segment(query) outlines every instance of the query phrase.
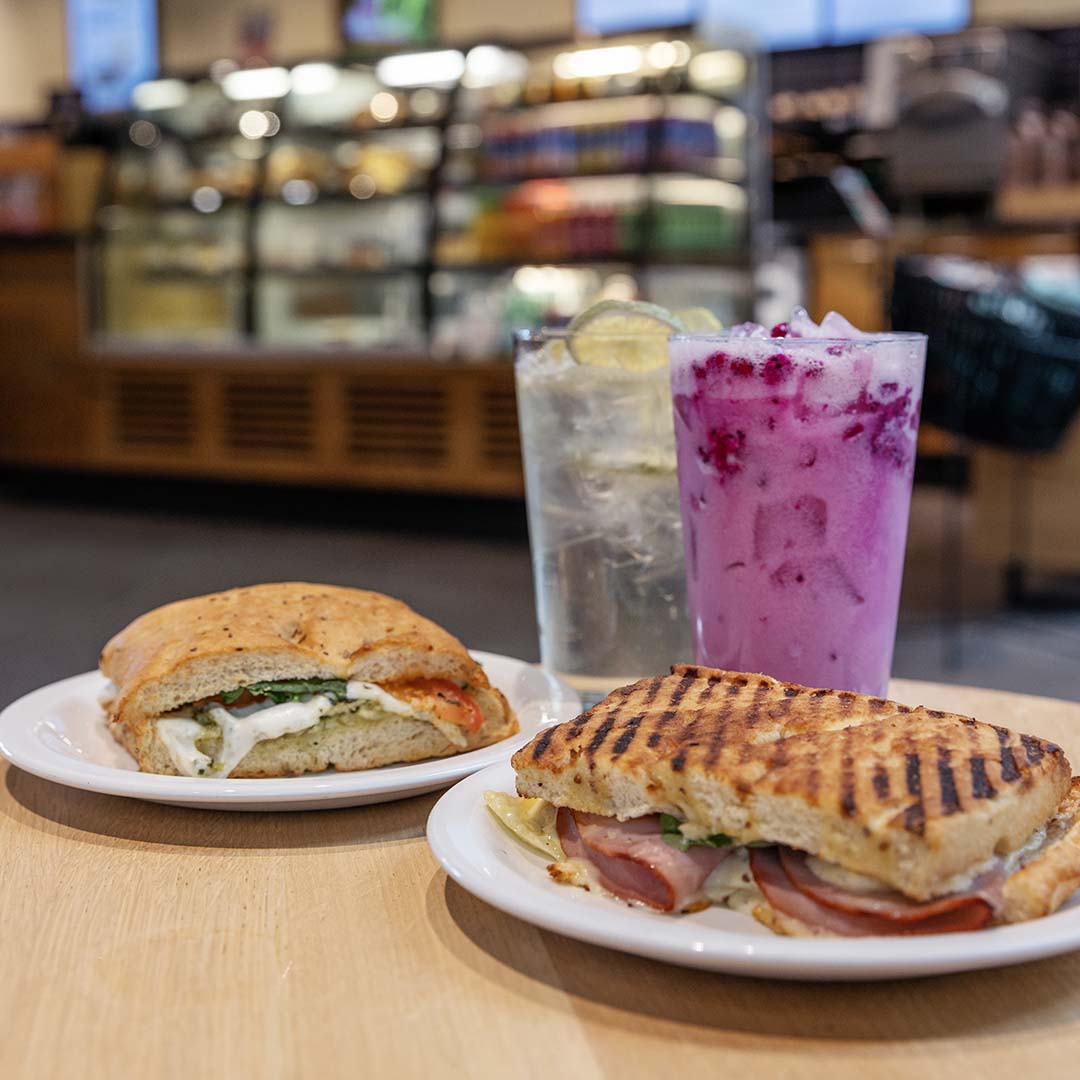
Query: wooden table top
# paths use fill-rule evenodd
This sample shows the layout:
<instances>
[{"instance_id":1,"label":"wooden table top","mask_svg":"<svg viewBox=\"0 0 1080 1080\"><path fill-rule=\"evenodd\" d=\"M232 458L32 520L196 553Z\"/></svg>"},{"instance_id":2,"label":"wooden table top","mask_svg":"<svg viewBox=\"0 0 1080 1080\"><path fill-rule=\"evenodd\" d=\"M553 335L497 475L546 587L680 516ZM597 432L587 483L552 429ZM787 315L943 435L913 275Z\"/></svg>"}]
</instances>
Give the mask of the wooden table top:
<instances>
[{"instance_id":1,"label":"wooden table top","mask_svg":"<svg viewBox=\"0 0 1080 1080\"><path fill-rule=\"evenodd\" d=\"M249 814L176 809L66 789L6 766L0 769L0 998L0 1077L25 1077L336 1077L636 1076L841 1077L1063 1077L1080 1075L1080 953L997 971L879 984L805 984L730 977L676 968L564 939L491 909L448 880L424 843L425 820L438 795L355 809L303 813ZM949 709L1054 738L1080 763L1080 704L934 684L897 682L892 693L901 700Z\"/></svg>"}]
</instances>

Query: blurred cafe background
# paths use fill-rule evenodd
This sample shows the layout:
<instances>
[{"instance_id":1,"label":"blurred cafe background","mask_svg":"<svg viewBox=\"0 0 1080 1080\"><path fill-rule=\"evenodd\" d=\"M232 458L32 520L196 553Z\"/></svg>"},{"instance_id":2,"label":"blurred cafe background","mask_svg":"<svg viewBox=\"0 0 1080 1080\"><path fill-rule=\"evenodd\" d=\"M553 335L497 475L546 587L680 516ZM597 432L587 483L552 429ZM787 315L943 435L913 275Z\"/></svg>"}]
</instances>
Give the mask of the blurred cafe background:
<instances>
[{"instance_id":1,"label":"blurred cafe background","mask_svg":"<svg viewBox=\"0 0 1080 1080\"><path fill-rule=\"evenodd\" d=\"M1080 699L1080 138L1080 0L552 0L535 4L460 0L0 0L0 533L5 699L94 662L93 648L138 612L175 597L258 580L313 578L396 592L479 647L537 658L511 351L514 329L561 324L599 298L645 299L673 308L707 307L728 325L752 318L771 326L801 303L817 318L835 308L863 329L925 330L931 343L895 673Z\"/></svg>"}]
</instances>

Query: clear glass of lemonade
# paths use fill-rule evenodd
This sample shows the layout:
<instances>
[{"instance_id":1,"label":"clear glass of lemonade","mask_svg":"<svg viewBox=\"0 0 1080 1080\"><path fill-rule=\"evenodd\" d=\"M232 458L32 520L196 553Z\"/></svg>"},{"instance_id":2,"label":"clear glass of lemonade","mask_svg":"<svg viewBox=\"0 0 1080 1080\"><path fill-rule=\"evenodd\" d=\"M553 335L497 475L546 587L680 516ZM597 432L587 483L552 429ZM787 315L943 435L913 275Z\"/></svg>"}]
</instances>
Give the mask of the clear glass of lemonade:
<instances>
[{"instance_id":1,"label":"clear glass of lemonade","mask_svg":"<svg viewBox=\"0 0 1080 1080\"><path fill-rule=\"evenodd\" d=\"M697 661L711 666L765 673L785 681L885 695L895 639L927 340L920 334L863 335L833 313L818 326L799 310L791 320L769 332L752 324L726 334L674 337L670 347L691 612Z\"/></svg>"},{"instance_id":2,"label":"clear glass of lemonade","mask_svg":"<svg viewBox=\"0 0 1080 1080\"><path fill-rule=\"evenodd\" d=\"M586 350L572 333L537 330L517 335L515 366L529 524L543 665L577 688L589 705L614 687L692 659L693 649L686 603L686 585L666 335L645 347L639 335L593 332Z\"/></svg>"}]
</instances>

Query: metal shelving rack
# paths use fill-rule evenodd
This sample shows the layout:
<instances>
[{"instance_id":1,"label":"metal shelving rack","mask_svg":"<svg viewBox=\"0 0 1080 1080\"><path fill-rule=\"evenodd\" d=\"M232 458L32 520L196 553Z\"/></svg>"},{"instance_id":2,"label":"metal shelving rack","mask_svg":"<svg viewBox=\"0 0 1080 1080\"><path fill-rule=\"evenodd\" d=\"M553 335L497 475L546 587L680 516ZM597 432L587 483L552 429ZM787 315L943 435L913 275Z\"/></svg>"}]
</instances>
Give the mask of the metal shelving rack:
<instances>
[{"instance_id":1,"label":"metal shelving rack","mask_svg":"<svg viewBox=\"0 0 1080 1080\"><path fill-rule=\"evenodd\" d=\"M432 285L436 274L504 275L526 265L590 268L617 268L634 276L642 293L649 294L650 270L663 267L727 270L748 274L753 265L753 239L766 191L754 159L759 156L762 116L758 66L753 55L740 50L747 63L747 75L738 94L706 94L690 85L689 69L637 81L632 92L607 96L653 103L653 119L648 123L645 158L639 167L627 168L615 163L576 170L525 170L516 175L462 177L449 169L454 153L447 136L452 125L477 122L477 117L461 109L464 88L458 83L433 88L442 96L440 114L430 119L415 118L363 128L327 124L291 125L284 118L278 130L265 138L267 151L254 162L253 179L246 194L222 196L221 208L239 206L244 214L242 265L206 273L187 267L150 269L147 279L221 282L238 273L243 297L234 338L251 346L261 345L256 298L262 281L271 276L301 280L326 277L383 279L407 274L417 276L423 339L430 343L434 336L437 302ZM276 140L361 142L380 139L395 131L426 129L435 131L439 150L434 166L407 190L396 192L377 191L362 199L340 190L319 191L313 202L296 208L299 213L311 205L362 206L387 206L402 199L426 200L421 259L400 264L276 266L267 263L259 247L259 223L268 207L288 205L268 188L267 163ZM634 243L617 250L574 250L547 252L543 258L504 256L463 260L439 257L439 246L447 231L441 208L447 192L465 197L491 191L515 192L525 185L548 181L573 187L579 180L610 179L613 184L626 177L643 180L644 195L635 211L640 215ZM741 108L748 122L742 158L746 174L737 185L747 192L747 209L740 242L720 251L663 250L658 233L660 205L656 186L683 177L725 180L698 161L673 162L665 153L665 121L672 101L705 96L721 107ZM171 132L162 124L162 137L177 141L190 159L204 147L237 137L236 129L224 127L191 135ZM515 103L486 111L478 120L528 116L553 102ZM140 199L127 201L130 208L200 212L182 199ZM582 79L577 99L556 102L563 111L587 110L599 83ZM116 146L126 145L128 125L139 117L132 115L116 128ZM532 50L533 63L544 63L544 49ZM694 43L695 54L714 48ZM97 326L103 326L103 308L98 306ZM99 295L110 283L99 282ZM118 156L114 155L114 180Z\"/></svg>"}]
</instances>

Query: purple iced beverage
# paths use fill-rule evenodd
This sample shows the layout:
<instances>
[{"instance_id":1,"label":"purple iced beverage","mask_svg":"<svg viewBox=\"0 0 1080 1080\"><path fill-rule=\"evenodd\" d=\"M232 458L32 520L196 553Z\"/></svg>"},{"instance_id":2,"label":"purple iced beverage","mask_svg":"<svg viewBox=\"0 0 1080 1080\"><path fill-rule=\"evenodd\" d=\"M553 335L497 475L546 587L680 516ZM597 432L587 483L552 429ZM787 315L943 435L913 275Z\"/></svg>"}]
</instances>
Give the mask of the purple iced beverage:
<instances>
[{"instance_id":1,"label":"purple iced beverage","mask_svg":"<svg viewBox=\"0 0 1080 1080\"><path fill-rule=\"evenodd\" d=\"M680 336L671 340L671 353L678 468L690 607L698 662L721 668L765 673L785 681L884 695L890 672L901 583L925 357L925 337L917 334L862 335L836 314L827 315L819 328L801 311L771 334L751 324L725 334Z\"/></svg>"}]
</instances>

